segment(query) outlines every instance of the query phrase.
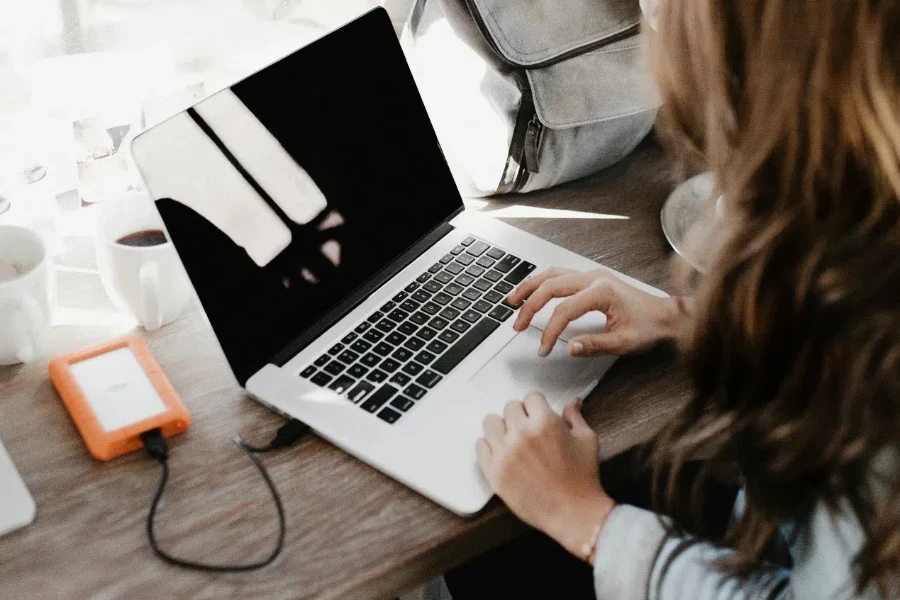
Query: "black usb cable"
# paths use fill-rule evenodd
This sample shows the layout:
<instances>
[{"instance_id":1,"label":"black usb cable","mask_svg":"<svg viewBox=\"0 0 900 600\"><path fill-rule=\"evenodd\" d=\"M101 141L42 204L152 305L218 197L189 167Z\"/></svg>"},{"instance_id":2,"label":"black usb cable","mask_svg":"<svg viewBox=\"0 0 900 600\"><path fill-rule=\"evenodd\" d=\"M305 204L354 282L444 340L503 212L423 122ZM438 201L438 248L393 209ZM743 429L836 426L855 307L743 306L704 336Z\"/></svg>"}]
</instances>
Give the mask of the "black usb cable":
<instances>
[{"instance_id":1,"label":"black usb cable","mask_svg":"<svg viewBox=\"0 0 900 600\"><path fill-rule=\"evenodd\" d=\"M279 493L266 469L255 455L289 447L303 437L310 429L307 425L293 418L278 430L274 439L266 446L258 447L247 444L239 435L233 440L256 468L269 489L278 514L278 535L275 547L267 557L257 562L239 565L215 565L178 558L168 553L159 546L155 536L155 517L168 480L168 450L166 442L158 428L144 433L140 436L148 455L161 465L161 478L148 513L146 528L149 543L154 553L161 559L170 564L184 568L209 572L244 572L264 568L273 562L282 551L286 532L285 515L283 504Z\"/></svg>"}]
</instances>

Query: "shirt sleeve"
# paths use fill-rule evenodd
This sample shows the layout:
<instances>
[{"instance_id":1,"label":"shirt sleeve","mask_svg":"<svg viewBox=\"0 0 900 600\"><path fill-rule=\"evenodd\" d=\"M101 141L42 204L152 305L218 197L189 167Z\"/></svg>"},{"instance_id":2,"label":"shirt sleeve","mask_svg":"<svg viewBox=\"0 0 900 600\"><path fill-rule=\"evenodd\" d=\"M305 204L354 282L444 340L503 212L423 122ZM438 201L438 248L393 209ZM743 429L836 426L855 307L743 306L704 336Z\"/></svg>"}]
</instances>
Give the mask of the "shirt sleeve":
<instances>
[{"instance_id":1,"label":"shirt sleeve","mask_svg":"<svg viewBox=\"0 0 900 600\"><path fill-rule=\"evenodd\" d=\"M610 514L599 536L594 572L597 600L864 600L880 598L872 586L862 596L855 593L852 572L853 559L863 540L862 531L844 506L836 513L821 505L817 508L807 530L798 537L794 545L795 566L793 570L774 569L748 582L727 576L714 566L715 560L726 556L730 551L696 540L669 534L657 514L622 504Z\"/></svg>"}]
</instances>

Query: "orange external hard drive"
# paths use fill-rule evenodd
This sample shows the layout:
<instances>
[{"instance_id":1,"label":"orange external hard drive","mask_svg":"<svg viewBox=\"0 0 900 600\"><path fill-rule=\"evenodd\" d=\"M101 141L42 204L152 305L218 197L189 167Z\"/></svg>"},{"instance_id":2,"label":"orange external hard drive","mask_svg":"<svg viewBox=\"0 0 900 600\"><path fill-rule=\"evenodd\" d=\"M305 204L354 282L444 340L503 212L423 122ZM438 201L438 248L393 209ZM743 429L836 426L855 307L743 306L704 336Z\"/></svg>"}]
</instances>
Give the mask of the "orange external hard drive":
<instances>
[{"instance_id":1,"label":"orange external hard drive","mask_svg":"<svg viewBox=\"0 0 900 600\"><path fill-rule=\"evenodd\" d=\"M159 428L165 438L184 432L190 425L190 416L162 369L141 339L135 335L128 336L55 358L49 364L49 376L92 455L99 460L106 461L142 447L141 434Z\"/></svg>"}]
</instances>

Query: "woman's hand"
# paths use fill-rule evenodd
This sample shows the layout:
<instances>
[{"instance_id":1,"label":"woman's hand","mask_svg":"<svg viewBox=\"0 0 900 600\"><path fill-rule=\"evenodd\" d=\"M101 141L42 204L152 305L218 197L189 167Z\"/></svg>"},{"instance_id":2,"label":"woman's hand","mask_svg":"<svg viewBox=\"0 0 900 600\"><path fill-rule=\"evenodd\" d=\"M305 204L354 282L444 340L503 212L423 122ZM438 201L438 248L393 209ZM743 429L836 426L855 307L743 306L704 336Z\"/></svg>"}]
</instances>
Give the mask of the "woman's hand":
<instances>
[{"instance_id":1,"label":"woman's hand","mask_svg":"<svg viewBox=\"0 0 900 600\"><path fill-rule=\"evenodd\" d=\"M554 413L542 394L530 394L521 402L512 402L506 406L503 416L489 415L483 423L485 437L477 442L476 449L480 466L495 492L520 519L553 538L576 556L585 558L585 544L594 544L593 538L615 505L602 488L599 478L599 439L580 414L581 400L576 400L566 407L561 417Z\"/></svg>"},{"instance_id":2,"label":"woman's hand","mask_svg":"<svg viewBox=\"0 0 900 600\"><path fill-rule=\"evenodd\" d=\"M540 352L541 356L549 354L557 338L571 322L591 311L602 311L607 317L606 331L594 334L578 336L568 342L569 354L575 356L589 356L601 354L626 354L645 351L665 341L673 340L677 336L681 315L676 298L658 297L631 286L604 269L586 273L557 268L551 268L523 282L507 299L513 307L523 302L514 326L516 331L525 331L535 315L553 298L569 297L555 309L542 337Z\"/></svg>"}]
</instances>

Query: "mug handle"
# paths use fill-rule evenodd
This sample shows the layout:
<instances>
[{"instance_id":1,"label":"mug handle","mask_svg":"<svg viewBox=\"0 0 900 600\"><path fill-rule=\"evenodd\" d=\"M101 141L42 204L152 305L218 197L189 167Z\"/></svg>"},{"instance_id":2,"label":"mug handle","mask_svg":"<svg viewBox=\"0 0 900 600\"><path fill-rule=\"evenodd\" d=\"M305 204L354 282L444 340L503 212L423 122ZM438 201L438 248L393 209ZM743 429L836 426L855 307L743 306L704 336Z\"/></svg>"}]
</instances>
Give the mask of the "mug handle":
<instances>
[{"instance_id":1,"label":"mug handle","mask_svg":"<svg viewBox=\"0 0 900 600\"><path fill-rule=\"evenodd\" d=\"M14 343L16 350L16 358L23 363L32 363L43 350L39 330L44 319L40 307L34 298L28 297L19 301L19 305L13 314L12 329Z\"/></svg>"},{"instance_id":2,"label":"mug handle","mask_svg":"<svg viewBox=\"0 0 900 600\"><path fill-rule=\"evenodd\" d=\"M159 294L159 269L158 264L154 262L150 262L141 266L139 273L139 277L141 290L141 311L144 321L144 328L148 331L155 331L162 327L163 318Z\"/></svg>"}]
</instances>

